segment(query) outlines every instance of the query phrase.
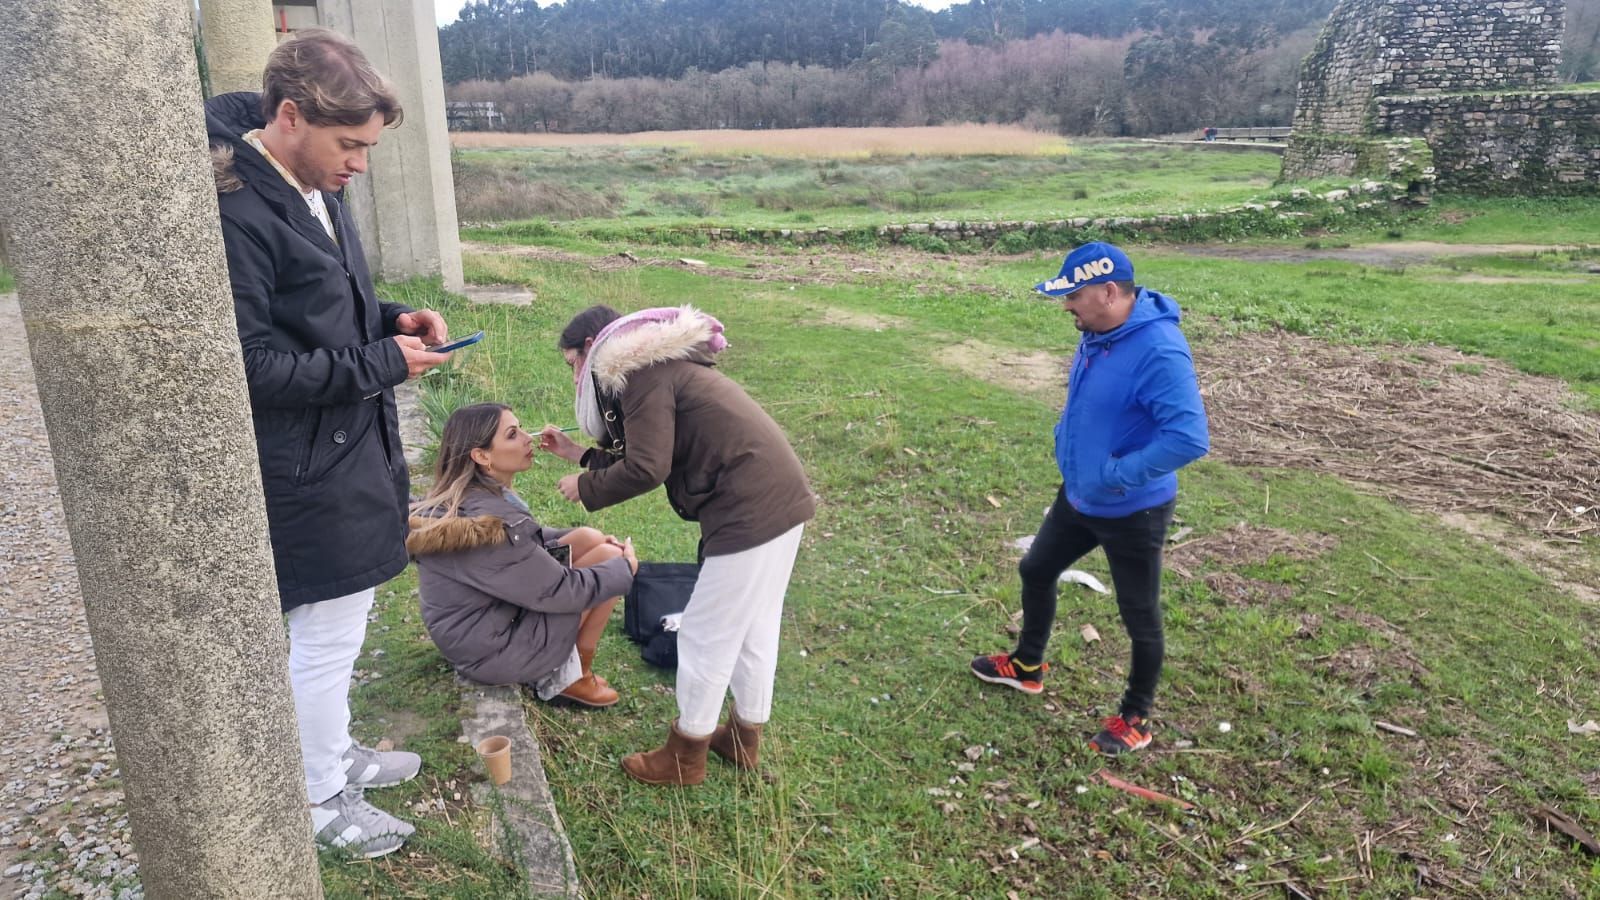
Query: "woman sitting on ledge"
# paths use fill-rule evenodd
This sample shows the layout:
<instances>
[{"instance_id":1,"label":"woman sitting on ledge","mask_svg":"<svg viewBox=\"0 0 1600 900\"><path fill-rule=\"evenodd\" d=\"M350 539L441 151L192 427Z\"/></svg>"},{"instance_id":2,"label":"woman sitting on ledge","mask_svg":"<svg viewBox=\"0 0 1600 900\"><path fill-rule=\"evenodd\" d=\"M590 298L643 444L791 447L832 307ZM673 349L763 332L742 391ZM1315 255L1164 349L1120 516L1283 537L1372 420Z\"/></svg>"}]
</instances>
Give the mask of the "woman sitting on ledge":
<instances>
[{"instance_id":1,"label":"woman sitting on ledge","mask_svg":"<svg viewBox=\"0 0 1600 900\"><path fill-rule=\"evenodd\" d=\"M561 697L591 707L611 706L620 696L590 668L600 635L616 602L629 588L638 565L631 542L621 542L592 528L554 529L541 526L511 487L515 474L531 467L535 444L508 406L486 402L455 410L443 428L432 490L414 506L406 546L418 565L422 618L431 637L455 670L475 681L492 684L527 683L543 701Z\"/></svg>"}]
</instances>

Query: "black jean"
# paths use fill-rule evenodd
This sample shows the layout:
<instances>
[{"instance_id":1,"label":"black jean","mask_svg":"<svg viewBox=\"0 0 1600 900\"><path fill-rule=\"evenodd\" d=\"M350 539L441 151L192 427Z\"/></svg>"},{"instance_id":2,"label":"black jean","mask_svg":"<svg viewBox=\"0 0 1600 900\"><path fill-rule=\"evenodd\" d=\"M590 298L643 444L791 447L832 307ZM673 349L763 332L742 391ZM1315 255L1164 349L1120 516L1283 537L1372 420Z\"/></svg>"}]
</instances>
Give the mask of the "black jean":
<instances>
[{"instance_id":1,"label":"black jean","mask_svg":"<svg viewBox=\"0 0 1600 900\"><path fill-rule=\"evenodd\" d=\"M1108 560L1120 614L1132 645L1132 660L1120 714L1149 717L1164 657L1160 584L1163 548L1175 501L1118 518L1102 518L1083 515L1074 509L1060 490L1019 566L1023 620L1015 656L1026 665L1042 663L1055 617L1058 579L1065 570L1096 547L1102 547Z\"/></svg>"}]
</instances>

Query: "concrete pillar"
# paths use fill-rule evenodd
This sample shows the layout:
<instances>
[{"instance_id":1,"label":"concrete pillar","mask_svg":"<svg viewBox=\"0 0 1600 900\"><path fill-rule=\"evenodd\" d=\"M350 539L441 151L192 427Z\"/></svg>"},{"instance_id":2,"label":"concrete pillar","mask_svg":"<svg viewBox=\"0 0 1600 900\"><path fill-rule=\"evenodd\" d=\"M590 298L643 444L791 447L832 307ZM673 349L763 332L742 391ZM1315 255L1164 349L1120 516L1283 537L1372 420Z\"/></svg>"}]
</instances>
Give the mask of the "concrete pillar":
<instances>
[{"instance_id":1,"label":"concrete pillar","mask_svg":"<svg viewBox=\"0 0 1600 900\"><path fill-rule=\"evenodd\" d=\"M353 38L376 68L392 81L405 112L401 126L387 132L371 154L369 175L356 180L346 191L375 277L392 280L441 274L446 288L459 291L463 284L459 239L434 5L431 0L316 0L320 22Z\"/></svg>"},{"instance_id":2,"label":"concrete pillar","mask_svg":"<svg viewBox=\"0 0 1600 900\"><path fill-rule=\"evenodd\" d=\"M238 91L260 91L267 58L277 44L271 0L199 0L202 42L212 95Z\"/></svg>"},{"instance_id":3,"label":"concrete pillar","mask_svg":"<svg viewBox=\"0 0 1600 900\"><path fill-rule=\"evenodd\" d=\"M146 897L319 898L322 890L313 846L259 471L204 130L191 30L184 4L169 0L0 0L0 190L26 330L98 669L108 708Z\"/></svg>"}]
</instances>

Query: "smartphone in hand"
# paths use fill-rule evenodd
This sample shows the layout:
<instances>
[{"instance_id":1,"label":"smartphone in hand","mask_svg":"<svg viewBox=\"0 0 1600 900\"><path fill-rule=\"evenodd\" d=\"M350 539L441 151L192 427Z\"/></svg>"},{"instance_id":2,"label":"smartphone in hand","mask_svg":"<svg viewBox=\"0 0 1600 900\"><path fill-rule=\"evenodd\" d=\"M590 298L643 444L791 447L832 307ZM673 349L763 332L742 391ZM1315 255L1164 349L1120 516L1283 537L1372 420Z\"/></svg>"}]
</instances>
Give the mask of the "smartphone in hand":
<instances>
[{"instance_id":1,"label":"smartphone in hand","mask_svg":"<svg viewBox=\"0 0 1600 900\"><path fill-rule=\"evenodd\" d=\"M484 331L480 330L468 336L442 344L425 347L426 351L432 353L447 353L476 343L482 340L485 335Z\"/></svg>"}]
</instances>

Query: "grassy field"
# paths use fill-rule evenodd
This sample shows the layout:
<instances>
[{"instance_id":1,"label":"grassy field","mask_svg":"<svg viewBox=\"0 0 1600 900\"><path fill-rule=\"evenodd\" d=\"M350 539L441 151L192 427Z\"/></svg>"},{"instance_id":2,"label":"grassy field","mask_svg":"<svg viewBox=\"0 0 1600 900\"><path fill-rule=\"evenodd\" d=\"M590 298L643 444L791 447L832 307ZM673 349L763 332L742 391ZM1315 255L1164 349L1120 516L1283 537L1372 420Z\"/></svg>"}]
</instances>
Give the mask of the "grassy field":
<instances>
[{"instance_id":1,"label":"grassy field","mask_svg":"<svg viewBox=\"0 0 1600 900\"><path fill-rule=\"evenodd\" d=\"M1451 243L1490 243L1494 242L1593 245L1600 234L1600 203L1585 198L1541 199L1487 199L1447 196L1434 201L1435 216L1425 225L1412 230L1409 236Z\"/></svg>"},{"instance_id":2,"label":"grassy field","mask_svg":"<svg viewBox=\"0 0 1600 900\"><path fill-rule=\"evenodd\" d=\"M1151 751L1108 763L1083 746L1120 694L1128 648L1110 598L1064 585L1044 698L983 686L965 671L970 656L1009 648L1018 595L1013 540L1032 533L1057 481L1048 442L1075 333L1057 306L1032 300L1027 288L1059 263L1059 251L1007 255L723 244L695 248L692 267L669 248L625 240L628 225L846 226L902 221L1150 214L1242 202L1270 189L1278 158L1127 144L1074 144L1064 153L887 158L838 147L834 158L742 146L729 135L721 146L457 149L464 187L512 212L544 223L509 231L469 228L468 281L523 285L538 297L531 307L476 305L418 282L388 288L402 300L445 310L454 331L485 328L488 340L424 382L424 408L436 421L467 401L505 400L529 423L571 424L571 379L552 342L571 312L600 301L622 309L693 302L723 319L733 344L722 365L771 411L791 437L823 502L808 530L787 605L778 693L764 775L744 776L713 760L706 786L689 790L646 790L620 773L620 756L657 745L674 710L671 674L648 668L617 630L605 636L597 666L624 694L617 708L590 713L528 705L588 897L1181 897L1594 896L1600 865L1545 824L1546 806L1600 831L1600 740L1569 733L1567 722L1600 718L1600 538L1588 522L1592 475L1562 483L1557 499L1577 530L1554 531L1509 487L1499 518L1467 515L1448 483L1415 500L1444 470L1374 458L1352 478L1332 476L1339 426L1403 432L1391 395L1467 390L1436 402L1457 420L1435 438L1486 453L1491 469L1569 473L1600 438L1600 314L1592 300L1596 248L1506 252L1505 244L1590 245L1600 228L1600 201L1438 198L1428 212L1376 227L1227 246L1138 246L1139 280L1178 298L1200 367L1289 390L1242 417L1211 380L1215 454L1185 471L1165 593L1169 650ZM502 897L517 892L515 870L485 847L490 816L467 789L482 778L459 733L451 676L418 624L410 575L383 588L358 696L359 736L397 736L427 760L420 782L374 799L420 823L405 853L374 864L325 863L329 896ZM517 485L541 520L631 534L645 559L692 559L698 534L655 495L588 516L553 492L567 464L545 456ZM1286 467L1241 464L1239 429L1290 434ZM1196 805L1190 813L1132 798L1098 779L1100 769ZM1321 364L1353 373L1352 385L1278 378L1280 370ZM1431 372L1416 364L1439 346L1475 353ZM1078 625L1093 624L1104 640L1085 645ZM1080 565L1107 580L1098 552Z\"/></svg>"},{"instance_id":3,"label":"grassy field","mask_svg":"<svg viewBox=\"0 0 1600 900\"><path fill-rule=\"evenodd\" d=\"M1085 142L1042 154L1029 145L964 155L899 157L880 155L817 159L777 154L706 155L662 146L589 146L516 149L456 149L459 216L465 224L533 219L577 224L579 220L609 220L615 224L640 227L691 223L748 227L842 227L942 219L1031 220L1213 209L1254 199L1268 189L1278 173L1279 158L1269 153L1213 153L1178 147L1136 143Z\"/></svg>"},{"instance_id":4,"label":"grassy field","mask_svg":"<svg viewBox=\"0 0 1600 900\"><path fill-rule=\"evenodd\" d=\"M955 260L905 254L713 253L704 271L653 262L649 248L577 244L544 257L499 253L468 256L468 280L523 283L539 296L533 307L476 306L419 284L396 288L407 301L442 307L455 329L486 328L488 341L424 384L432 413L488 397L513 403L525 422L571 424L570 378L552 339L571 312L598 301L622 307L694 302L723 318L733 345L723 364L787 429L824 502L807 535L790 593L766 778L739 775L714 761L705 787L680 791L636 787L617 768L622 754L657 745L674 710L670 675L646 667L618 631L606 635L597 666L625 696L617 708L592 714L529 705L588 897L929 896L1283 896L1287 884L1315 896L1586 895L1600 868L1539 818L1545 804L1600 830L1600 740L1569 734L1565 722L1600 716L1594 672L1600 608L1503 546L1314 470L1243 467L1215 457L1186 470L1178 510L1186 546L1174 546L1166 591L1169 661L1158 701L1158 740L1150 752L1106 765L1082 746L1119 694L1127 650L1111 599L1064 585L1047 695L1035 699L977 683L964 669L971 655L1005 649L1017 597L1013 540L1032 532L1056 482L1047 441L1060 389L1006 383L1006 360L1067 355L1077 337L1056 306L1030 300L1025 289L1055 262L1040 256ZM1428 340L1465 348L1600 395L1600 323L1581 276L1584 254L1504 260L1471 256L1408 266L1211 258L1151 247L1138 256L1142 282L1169 289L1185 304L1198 357L1225 358L1245 334L1278 331L1360 355ZM432 803L408 852L376 864L324 866L330 896L506 896L514 875L472 838L487 813L462 799L475 763L456 735L447 670L417 624L411 580L403 577L381 591L380 655L365 658L358 735L400 734L427 759L423 783L384 805ZM562 502L552 488L567 465L546 456L517 485L542 520L631 534L647 559L692 559L697 534L655 495L589 516ZM1196 804L1190 814L1130 798L1094 778L1099 769ZM1507 242L1547 236L1481 222L1472 240ZM1600 569L1594 537L1567 548L1590 574ZM1488 223L1517 221L1507 206L1464 204ZM1093 623L1105 640L1085 646L1077 629ZM1461 276L1514 279L1511 283L1459 284ZM635 252L640 264L614 265L620 250ZM1594 215L1565 200L1561 217ZM1106 579L1098 552L1082 567Z\"/></svg>"}]
</instances>

